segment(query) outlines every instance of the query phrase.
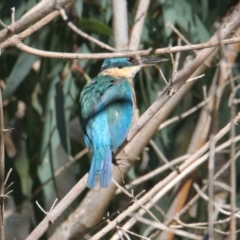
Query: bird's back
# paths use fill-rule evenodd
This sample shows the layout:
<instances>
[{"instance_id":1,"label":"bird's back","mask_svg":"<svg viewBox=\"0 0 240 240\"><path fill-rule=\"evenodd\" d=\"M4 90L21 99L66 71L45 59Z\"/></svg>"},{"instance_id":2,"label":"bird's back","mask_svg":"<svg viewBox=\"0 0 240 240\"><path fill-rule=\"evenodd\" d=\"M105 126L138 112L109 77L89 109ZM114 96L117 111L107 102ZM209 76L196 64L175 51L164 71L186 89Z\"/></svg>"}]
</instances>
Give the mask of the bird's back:
<instances>
[{"instance_id":1,"label":"bird's back","mask_svg":"<svg viewBox=\"0 0 240 240\"><path fill-rule=\"evenodd\" d=\"M111 165L112 159L109 154L109 152L115 152L125 139L131 124L133 112L133 95L132 86L126 78L114 78L109 75L102 75L100 74L93 80L89 84L85 86L80 96L81 110L81 119L84 131L84 138L88 148L92 149L93 161L89 175L92 174L90 188L95 184L96 178L93 174L101 174L100 168L104 169L108 172ZM110 176L103 171L106 177L106 179L102 182L108 183ZM104 160L103 153L106 149L106 155L108 159ZM104 162L108 162L106 167ZM101 176L100 178L100 185L101 183ZM91 171L92 168L96 168Z\"/></svg>"}]
</instances>

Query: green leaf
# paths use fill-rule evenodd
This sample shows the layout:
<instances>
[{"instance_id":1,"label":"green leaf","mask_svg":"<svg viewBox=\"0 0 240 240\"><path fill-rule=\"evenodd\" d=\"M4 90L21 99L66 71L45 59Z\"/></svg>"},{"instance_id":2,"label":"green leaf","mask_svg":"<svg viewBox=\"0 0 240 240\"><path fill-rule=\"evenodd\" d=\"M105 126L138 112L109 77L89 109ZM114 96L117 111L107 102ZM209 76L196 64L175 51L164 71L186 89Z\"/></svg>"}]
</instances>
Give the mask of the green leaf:
<instances>
[{"instance_id":1,"label":"green leaf","mask_svg":"<svg viewBox=\"0 0 240 240\"><path fill-rule=\"evenodd\" d=\"M83 0L79 0L75 2L75 9L77 13L80 18L82 17L83 5Z\"/></svg>"},{"instance_id":2,"label":"green leaf","mask_svg":"<svg viewBox=\"0 0 240 240\"><path fill-rule=\"evenodd\" d=\"M174 25L175 25L176 19L177 15L176 17L176 12L174 8L167 6L165 8L164 6L163 13L164 21L165 23L169 22ZM167 37L169 37L171 35L172 31L173 30L169 27L165 26L166 36Z\"/></svg>"},{"instance_id":3,"label":"green leaf","mask_svg":"<svg viewBox=\"0 0 240 240\"><path fill-rule=\"evenodd\" d=\"M94 19L90 19L84 18L79 20L79 27L84 31L86 30L91 31L98 34L108 36L108 37L112 36L113 32L112 29L103 23Z\"/></svg>"},{"instance_id":4,"label":"green leaf","mask_svg":"<svg viewBox=\"0 0 240 240\"><path fill-rule=\"evenodd\" d=\"M200 41L200 42L204 42L208 40L209 38L210 37L208 32L206 28L203 24L202 22L197 15L195 15L196 27L197 28L195 28L198 34Z\"/></svg>"},{"instance_id":5,"label":"green leaf","mask_svg":"<svg viewBox=\"0 0 240 240\"><path fill-rule=\"evenodd\" d=\"M176 23L180 26L186 31L188 31L189 27L189 25L193 24L192 13L192 9L189 3L184 0L178 0L180 1L176 1L175 5L174 3L175 9L176 19Z\"/></svg>"},{"instance_id":6,"label":"green leaf","mask_svg":"<svg viewBox=\"0 0 240 240\"><path fill-rule=\"evenodd\" d=\"M46 105L45 111L44 124L43 135L42 139L41 154L41 159L43 159L48 158L49 150L49 144L51 140L57 129L56 128L55 109L55 98L54 100L56 93L55 86L56 84L59 80L59 76L55 76L55 77L52 81L50 86L49 87ZM59 140L56 139L56 143L60 144L59 143Z\"/></svg>"},{"instance_id":7,"label":"green leaf","mask_svg":"<svg viewBox=\"0 0 240 240\"><path fill-rule=\"evenodd\" d=\"M68 135L66 120L65 107L64 109L65 103L64 105L65 100L62 87L60 83L56 83L56 98L55 96L56 118L57 128L59 133L61 144L66 152L69 153L70 153L70 144L68 140Z\"/></svg>"},{"instance_id":8,"label":"green leaf","mask_svg":"<svg viewBox=\"0 0 240 240\"><path fill-rule=\"evenodd\" d=\"M17 60L17 61L8 79L7 78L7 83L6 87L3 92L3 99L5 99L12 95L13 93L20 84L22 82L29 72L30 71L33 64L37 59L37 56L32 55L24 53L21 53Z\"/></svg>"}]
</instances>

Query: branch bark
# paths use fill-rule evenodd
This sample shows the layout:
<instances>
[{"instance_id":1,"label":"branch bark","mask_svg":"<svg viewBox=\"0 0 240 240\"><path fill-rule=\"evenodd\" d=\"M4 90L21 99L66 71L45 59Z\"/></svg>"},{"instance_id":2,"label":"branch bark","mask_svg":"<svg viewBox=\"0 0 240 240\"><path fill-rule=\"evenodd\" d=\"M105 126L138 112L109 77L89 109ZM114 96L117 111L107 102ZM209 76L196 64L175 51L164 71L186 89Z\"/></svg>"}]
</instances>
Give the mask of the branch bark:
<instances>
[{"instance_id":1,"label":"branch bark","mask_svg":"<svg viewBox=\"0 0 240 240\"><path fill-rule=\"evenodd\" d=\"M6 40L11 36L19 33L31 26L33 24L39 21L55 10L56 10L57 7L65 8L70 6L71 5L76 1L74 0L45 0L40 2L36 5L26 14L17 21L12 24L6 28L0 31L0 43Z\"/></svg>"},{"instance_id":2,"label":"branch bark","mask_svg":"<svg viewBox=\"0 0 240 240\"><path fill-rule=\"evenodd\" d=\"M123 50L127 48L128 44L128 17L127 12L128 14L127 7L127 1L125 0L114 0L112 1L113 5L113 20L114 40L114 44L116 49L119 50Z\"/></svg>"},{"instance_id":3,"label":"branch bark","mask_svg":"<svg viewBox=\"0 0 240 240\"><path fill-rule=\"evenodd\" d=\"M118 215L115 219L108 223L109 224L96 234L90 238L91 240L100 239L111 230L116 226L124 219L143 205L157 194L160 198L165 194L171 189L180 181L191 172L208 159L205 157L201 157L209 148L210 145L208 141L201 149L194 154L184 163L179 167L181 170L181 174L176 173L178 172L173 172L155 186L141 198L123 212ZM214 139L217 143L226 133L230 131L231 127L231 123L228 123L225 127L218 132L214 137ZM235 125L240 119L240 112L234 120Z\"/></svg>"},{"instance_id":4,"label":"branch bark","mask_svg":"<svg viewBox=\"0 0 240 240\"><path fill-rule=\"evenodd\" d=\"M141 34L143 29L144 23L149 5L150 4L150 0L140 0L138 6L137 12L135 18L134 25L132 31L130 40L129 45L129 49L133 50L137 50L139 46L141 38Z\"/></svg>"}]
</instances>

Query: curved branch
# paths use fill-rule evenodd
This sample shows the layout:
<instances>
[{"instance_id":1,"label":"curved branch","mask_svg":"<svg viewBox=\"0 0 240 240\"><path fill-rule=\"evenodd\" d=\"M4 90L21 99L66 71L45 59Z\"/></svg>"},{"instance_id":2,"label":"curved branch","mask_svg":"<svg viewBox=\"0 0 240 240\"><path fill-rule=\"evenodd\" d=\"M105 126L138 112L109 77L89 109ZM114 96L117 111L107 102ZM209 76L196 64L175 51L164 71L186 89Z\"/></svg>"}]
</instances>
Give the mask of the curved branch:
<instances>
[{"instance_id":1,"label":"curved branch","mask_svg":"<svg viewBox=\"0 0 240 240\"><path fill-rule=\"evenodd\" d=\"M63 53L47 51L36 49L28 46L24 44L20 41L16 35L12 37L2 45L0 45L0 49L12 46L18 48L18 49L27 53L42 57L50 58L67 59L102 59L118 57L126 57L139 56L167 54L172 53L196 50L207 48L211 48L219 46L220 44L225 45L231 44L235 43L240 42L240 38L238 37L219 41L214 39L206 43L193 45L181 46L170 47L157 49L153 49L138 51L128 52L106 53L88 53L84 54L72 53ZM208 51L213 51L213 48Z\"/></svg>"}]
</instances>

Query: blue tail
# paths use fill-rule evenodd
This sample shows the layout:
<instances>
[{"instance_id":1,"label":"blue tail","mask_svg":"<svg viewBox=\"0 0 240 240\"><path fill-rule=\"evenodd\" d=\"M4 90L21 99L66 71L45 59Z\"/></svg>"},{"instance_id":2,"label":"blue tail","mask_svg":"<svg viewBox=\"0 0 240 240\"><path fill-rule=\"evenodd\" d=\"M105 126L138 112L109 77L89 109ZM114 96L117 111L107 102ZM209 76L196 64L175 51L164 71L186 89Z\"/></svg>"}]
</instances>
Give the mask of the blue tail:
<instances>
[{"instance_id":1,"label":"blue tail","mask_svg":"<svg viewBox=\"0 0 240 240\"><path fill-rule=\"evenodd\" d=\"M108 187L111 182L112 176L111 170L112 164L112 154L110 146L104 147L97 147L93 149L93 156L88 178L87 182L87 186L90 188L94 188L95 184L96 186L97 177L100 176L100 186L103 187Z\"/></svg>"}]
</instances>

